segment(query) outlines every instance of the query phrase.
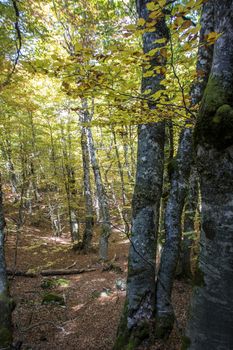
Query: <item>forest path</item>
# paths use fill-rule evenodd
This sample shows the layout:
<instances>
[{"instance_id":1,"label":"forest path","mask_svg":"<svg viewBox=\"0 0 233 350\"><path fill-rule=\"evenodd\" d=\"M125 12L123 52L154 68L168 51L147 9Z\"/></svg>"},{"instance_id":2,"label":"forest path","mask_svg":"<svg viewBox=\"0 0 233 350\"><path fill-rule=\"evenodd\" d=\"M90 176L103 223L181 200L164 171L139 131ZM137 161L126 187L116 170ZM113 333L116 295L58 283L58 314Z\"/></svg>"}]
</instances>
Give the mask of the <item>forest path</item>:
<instances>
[{"instance_id":1,"label":"forest path","mask_svg":"<svg viewBox=\"0 0 233 350\"><path fill-rule=\"evenodd\" d=\"M39 276L34 278L22 277L16 277L10 281L10 287L11 293L17 305L13 313L14 333L15 341L21 340L23 344L21 350L47 350L60 349L69 350L73 349L84 350L110 350L113 345L126 291L119 290L116 286L116 280L125 280L127 272L127 256L129 243L123 235L118 232L113 233L110 240L109 259L114 259L114 265L120 268L122 272L113 270L103 271L106 266L99 263L97 250L87 255L79 254L73 250L68 235L64 234L61 238L52 237L49 229L25 225L19 238L17 264L17 270L36 272L47 269L63 269L72 266L76 269L95 267L96 271L85 273L78 275L46 277ZM180 281L176 281L174 289L173 301L180 326L185 325L187 305L190 295L190 286ZM159 343L150 348L154 350L175 350L180 348L180 342L178 334L175 329L167 343ZM6 250L7 267L12 270L14 262L15 234L10 233L7 235ZM64 305L43 303L43 298L52 293L60 296L64 301ZM148 349L147 345L143 349Z\"/></svg>"}]
</instances>

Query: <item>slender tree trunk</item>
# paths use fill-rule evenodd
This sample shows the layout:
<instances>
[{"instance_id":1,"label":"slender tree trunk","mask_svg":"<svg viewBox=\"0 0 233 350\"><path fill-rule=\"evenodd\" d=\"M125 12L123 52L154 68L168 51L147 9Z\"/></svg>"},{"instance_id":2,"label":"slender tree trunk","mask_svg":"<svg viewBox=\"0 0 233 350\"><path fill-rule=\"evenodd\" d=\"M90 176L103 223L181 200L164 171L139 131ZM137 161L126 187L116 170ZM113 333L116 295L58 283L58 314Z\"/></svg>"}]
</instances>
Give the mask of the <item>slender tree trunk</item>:
<instances>
[{"instance_id":1,"label":"slender tree trunk","mask_svg":"<svg viewBox=\"0 0 233 350\"><path fill-rule=\"evenodd\" d=\"M109 212L107 195L105 189L102 179L99 164L96 156L96 152L91 128L88 125L87 129L87 133L89 149L91 163L94 175L96 186L96 191L100 208L101 221L102 221L101 225L102 229L99 242L99 255L101 260L107 260L108 256L108 240L111 233L111 227L110 216ZM89 112L87 104L87 101L83 100L82 102L83 106L83 111L86 115L86 119L90 124L92 117L92 113Z\"/></svg>"},{"instance_id":2,"label":"slender tree trunk","mask_svg":"<svg viewBox=\"0 0 233 350\"><path fill-rule=\"evenodd\" d=\"M208 82L202 102L194 136L197 155L197 164L200 180L202 215L201 235L199 265L195 280L195 284L187 330L182 349L197 350L205 350L232 349L233 339L233 327L232 323L233 317L233 193L233 68L233 45L232 41L233 33L233 0L214 0L214 12L215 24L214 31L221 34L220 38L215 42L213 60L210 76Z\"/></svg>"},{"instance_id":3,"label":"slender tree trunk","mask_svg":"<svg viewBox=\"0 0 233 350\"><path fill-rule=\"evenodd\" d=\"M79 232L79 222L77 213L77 209L76 209L78 201L76 194L76 187L75 174L73 166L71 163L70 155L68 151L67 142L67 140L64 131L64 126L62 123L61 126L62 148L64 162L63 160L63 169L65 180L65 187L67 198L69 221L71 236L73 242L78 241L80 237ZM69 139L69 132L71 131L68 131L68 141Z\"/></svg>"},{"instance_id":4,"label":"slender tree trunk","mask_svg":"<svg viewBox=\"0 0 233 350\"><path fill-rule=\"evenodd\" d=\"M181 277L188 279L192 279L193 275L192 270L192 260L191 262L192 254L192 247L194 242L195 230L195 221L198 202L198 178L196 168L195 166L192 166L190 175L188 188L188 192L186 200L184 215L183 232L182 247L181 252L182 250L181 265Z\"/></svg>"},{"instance_id":5,"label":"slender tree trunk","mask_svg":"<svg viewBox=\"0 0 233 350\"><path fill-rule=\"evenodd\" d=\"M81 147L82 151L83 171L84 190L85 204L85 225L82 243L82 248L86 253L90 249L93 233L94 219L93 202L91 186L90 171L90 162L88 142L87 127L83 125L81 127ZM86 123L85 117L88 116L84 112L82 117L80 114L80 123Z\"/></svg>"},{"instance_id":6,"label":"slender tree trunk","mask_svg":"<svg viewBox=\"0 0 233 350\"><path fill-rule=\"evenodd\" d=\"M16 175L14 163L12 159L12 151L11 142L9 138L9 136L7 133L6 138L6 139L1 141L1 148L3 157L5 161L6 167L6 169L9 175L10 185L11 183L12 192L16 197L17 199L18 184L18 180ZM3 136L4 135L1 135L1 139Z\"/></svg>"},{"instance_id":7,"label":"slender tree trunk","mask_svg":"<svg viewBox=\"0 0 233 350\"><path fill-rule=\"evenodd\" d=\"M126 194L124 176L123 169L120 157L120 155L117 143L116 134L114 128L112 128L112 131L114 144L116 156L118 166L118 170L120 178L121 185L122 205L123 207L121 211L121 215L123 220L125 233L128 234L129 232L129 225L126 211L125 210L126 205L127 201Z\"/></svg>"},{"instance_id":8,"label":"slender tree trunk","mask_svg":"<svg viewBox=\"0 0 233 350\"><path fill-rule=\"evenodd\" d=\"M129 253L128 268L127 291L126 299L123 313L121 318L114 350L124 350L135 349L142 341L150 336L151 330L155 314L155 267L156 257L157 235L159 220L159 211L163 180L164 147L165 137L165 122L153 123L143 124L138 127L138 146L136 180L132 204L132 220L131 241ZM165 23L165 19L161 12L161 16L157 21L154 32L146 32L143 36L143 46L145 55L150 50L163 46L155 41L162 38L168 40L168 31ZM157 91L162 89L160 83L164 76L163 74L158 74L152 77L144 77L142 80L142 93L149 90L152 95ZM139 17L149 21L149 12L146 5L147 0L137 0L137 8ZM151 59L150 64L153 68L166 64L166 60L157 52ZM156 104L150 103L148 108L155 109Z\"/></svg>"},{"instance_id":9,"label":"slender tree trunk","mask_svg":"<svg viewBox=\"0 0 233 350\"><path fill-rule=\"evenodd\" d=\"M4 230L5 222L3 208L2 198L1 179L0 180L0 349L10 349L12 341L12 331L11 314L13 305L12 300L9 295L6 267L4 249Z\"/></svg>"},{"instance_id":10,"label":"slender tree trunk","mask_svg":"<svg viewBox=\"0 0 233 350\"><path fill-rule=\"evenodd\" d=\"M181 135L179 149L175 160L172 161L171 168L172 168L171 187L165 213L165 231L166 239L162 254L157 283L157 293L156 300L157 304L156 311L156 337L160 338L164 338L168 337L173 327L174 321L174 313L171 301L171 296L173 283L177 264L179 258L182 227L182 214L184 206L192 163L193 163L193 153L192 128L185 128ZM191 102L193 106L200 102L209 74L211 63L213 49L208 47L203 48L203 44L199 45L197 65L197 73L200 74L191 91ZM202 21L207 22L208 26L200 32L200 41L202 44L205 39L206 34L210 32L213 28L211 14L212 16L212 7L208 3L204 5L202 16Z\"/></svg>"},{"instance_id":11,"label":"slender tree trunk","mask_svg":"<svg viewBox=\"0 0 233 350\"><path fill-rule=\"evenodd\" d=\"M157 293L156 316L156 337L165 337L169 335L173 327L174 318L173 309L170 301L174 277L180 249L181 231L181 220L185 199L192 158L190 155L192 155L192 128L186 128L181 134L178 152L176 158L172 161L173 165L173 169L171 177L171 188L168 199L165 212L165 228L166 240L163 248L157 282Z\"/></svg>"},{"instance_id":12,"label":"slender tree trunk","mask_svg":"<svg viewBox=\"0 0 233 350\"><path fill-rule=\"evenodd\" d=\"M30 172L32 188L35 201L38 201L40 196L39 195L38 187L37 174L35 165L35 161L36 157L38 157L37 153L36 140L36 134L33 115L30 111L29 115L31 127L31 142L32 152L30 162Z\"/></svg>"}]
</instances>

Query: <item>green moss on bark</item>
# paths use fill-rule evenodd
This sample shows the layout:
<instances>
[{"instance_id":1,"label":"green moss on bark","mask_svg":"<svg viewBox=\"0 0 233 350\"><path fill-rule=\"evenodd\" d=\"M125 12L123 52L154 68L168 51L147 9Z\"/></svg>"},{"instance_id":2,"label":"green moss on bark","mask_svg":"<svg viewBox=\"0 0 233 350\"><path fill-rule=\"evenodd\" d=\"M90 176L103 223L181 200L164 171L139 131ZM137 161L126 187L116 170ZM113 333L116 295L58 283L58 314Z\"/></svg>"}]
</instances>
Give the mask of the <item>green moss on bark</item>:
<instances>
[{"instance_id":1,"label":"green moss on bark","mask_svg":"<svg viewBox=\"0 0 233 350\"><path fill-rule=\"evenodd\" d=\"M9 298L6 294L5 292L0 294L0 311L1 309L0 316L0 348L9 348L12 342L12 330L11 317L11 313L14 307L13 299Z\"/></svg>"},{"instance_id":2,"label":"green moss on bark","mask_svg":"<svg viewBox=\"0 0 233 350\"><path fill-rule=\"evenodd\" d=\"M204 274L202 270L201 270L199 266L197 266L194 276L193 281L193 285L196 286L201 287L205 286Z\"/></svg>"},{"instance_id":3,"label":"green moss on bark","mask_svg":"<svg viewBox=\"0 0 233 350\"><path fill-rule=\"evenodd\" d=\"M0 329L0 348L5 348L10 347L10 346L12 342L12 334L11 330L7 329L9 328L3 327L1 328Z\"/></svg>"},{"instance_id":4,"label":"green moss on bark","mask_svg":"<svg viewBox=\"0 0 233 350\"><path fill-rule=\"evenodd\" d=\"M126 300L124 307L123 312L120 323L118 328L117 337L114 345L113 350L134 350L141 344L143 340L149 337L150 329L149 324L150 323L146 321L141 323L141 325L135 329L129 330L128 327L127 323L128 307L128 303Z\"/></svg>"},{"instance_id":5,"label":"green moss on bark","mask_svg":"<svg viewBox=\"0 0 233 350\"><path fill-rule=\"evenodd\" d=\"M167 314L163 316L157 316L156 318L155 337L158 339L167 339L169 336L173 328L174 322L174 315L172 312L171 314Z\"/></svg>"},{"instance_id":6,"label":"green moss on bark","mask_svg":"<svg viewBox=\"0 0 233 350\"><path fill-rule=\"evenodd\" d=\"M186 350L190 347L191 343L190 337L189 339L187 336L184 336L182 339L182 343L181 350Z\"/></svg>"},{"instance_id":7,"label":"green moss on bark","mask_svg":"<svg viewBox=\"0 0 233 350\"><path fill-rule=\"evenodd\" d=\"M194 133L194 143L196 147L198 143L199 144L208 144L220 150L228 147L233 144L233 109L231 105L232 103L232 92L224 89L223 85L220 80L212 76L210 76L204 95L199 115Z\"/></svg>"}]
</instances>

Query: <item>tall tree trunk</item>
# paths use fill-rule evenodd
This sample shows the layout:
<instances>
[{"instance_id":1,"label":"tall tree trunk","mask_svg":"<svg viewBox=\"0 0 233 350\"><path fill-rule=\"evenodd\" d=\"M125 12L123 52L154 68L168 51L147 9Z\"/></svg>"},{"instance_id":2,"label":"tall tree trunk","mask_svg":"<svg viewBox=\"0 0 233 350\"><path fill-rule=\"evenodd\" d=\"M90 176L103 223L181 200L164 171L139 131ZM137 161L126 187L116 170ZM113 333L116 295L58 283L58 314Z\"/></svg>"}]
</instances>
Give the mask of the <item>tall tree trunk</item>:
<instances>
[{"instance_id":1,"label":"tall tree trunk","mask_svg":"<svg viewBox=\"0 0 233 350\"><path fill-rule=\"evenodd\" d=\"M164 122L143 124L138 127L138 146L136 180L132 204L132 219L131 242L129 253L128 268L127 291L126 299L123 313L121 318L114 350L118 350L135 349L142 341L150 336L151 324L153 324L155 312L155 267L156 255L157 235L159 220L159 211L163 180L164 145L165 137L165 126ZM143 48L145 54L154 49L165 45L156 43L157 40L163 38L168 40L168 32L162 12L156 23L154 32L146 32L143 36ZM152 94L162 89L160 82L164 78L164 74L158 74L152 77L144 77L142 80L142 92L148 91ZM137 8L139 17L149 21L149 16L150 12L146 5L148 1L144 0L137 0ZM150 60L150 64L153 68L166 64L165 58L160 56L159 50ZM149 103L149 109L156 109L156 103Z\"/></svg>"},{"instance_id":2,"label":"tall tree trunk","mask_svg":"<svg viewBox=\"0 0 233 350\"><path fill-rule=\"evenodd\" d=\"M202 212L201 240L198 272L196 276L194 292L191 305L190 317L184 342L183 349L196 350L203 350L232 349L233 339L233 328L232 324L233 316L233 192L233 67L233 45L232 41L233 33L233 0L214 0L214 12L215 24L214 31L222 34L215 43L211 72L202 102L194 136L197 156L197 164L200 180Z\"/></svg>"},{"instance_id":3,"label":"tall tree trunk","mask_svg":"<svg viewBox=\"0 0 233 350\"><path fill-rule=\"evenodd\" d=\"M4 249L4 232L5 222L3 208L2 198L1 177L0 180L0 349L10 349L12 341L12 331L11 314L13 305L12 300L9 295L6 268Z\"/></svg>"},{"instance_id":4,"label":"tall tree trunk","mask_svg":"<svg viewBox=\"0 0 233 350\"><path fill-rule=\"evenodd\" d=\"M9 175L10 185L11 183L12 192L15 196L17 199L18 185L18 180L16 175L14 163L12 157L12 151L11 142L8 134L7 133L5 141L3 138L3 135L1 135L1 139L2 139L1 143L0 143L3 157L5 161L6 167L6 169Z\"/></svg>"},{"instance_id":5,"label":"tall tree trunk","mask_svg":"<svg viewBox=\"0 0 233 350\"><path fill-rule=\"evenodd\" d=\"M192 165L189 181L188 189L188 193L186 199L184 215L183 232L182 244L181 253L182 254L181 259L181 277L185 279L192 279L193 275L192 270L192 260L191 262L192 254L192 249L194 241L195 231L195 222L196 214L198 203L198 180L196 167Z\"/></svg>"},{"instance_id":6,"label":"tall tree trunk","mask_svg":"<svg viewBox=\"0 0 233 350\"><path fill-rule=\"evenodd\" d=\"M123 220L124 226L124 230L127 235L129 232L129 226L127 214L125 210L126 205L127 201L126 194L125 186L124 175L123 169L120 157L120 155L117 143L116 134L114 128L112 128L112 130L114 145L117 161L118 167L119 177L120 175L121 190L122 204L123 208L121 210L121 216Z\"/></svg>"},{"instance_id":7,"label":"tall tree trunk","mask_svg":"<svg viewBox=\"0 0 233 350\"><path fill-rule=\"evenodd\" d=\"M68 142L66 136L64 132L64 126L62 123L61 126L62 150L63 154L63 169L65 180L65 187L67 198L68 212L69 218L69 222L71 234L71 238L73 242L78 241L80 237L79 232L79 223L77 211L77 205L78 201L77 196L75 174L74 168L71 162L70 155L68 151L68 147L67 143L71 142L70 137L70 132L68 129ZM69 151L70 151L71 145L69 145Z\"/></svg>"},{"instance_id":8,"label":"tall tree trunk","mask_svg":"<svg viewBox=\"0 0 233 350\"><path fill-rule=\"evenodd\" d=\"M34 120L33 115L30 111L29 113L29 117L31 126L31 144L32 150L30 160L30 170L31 184L35 201L38 201L40 196L39 197L38 185L36 169L35 162L36 157L38 157L36 143L36 134Z\"/></svg>"},{"instance_id":9,"label":"tall tree trunk","mask_svg":"<svg viewBox=\"0 0 233 350\"><path fill-rule=\"evenodd\" d=\"M90 171L90 162L88 142L87 128L84 124L81 127L81 147L82 151L83 171L84 190L85 204L85 226L83 236L82 244L81 248L87 252L90 248L93 235L94 217L93 206L93 202L91 186ZM86 123L85 117L88 115L84 112L82 117L80 114L80 123Z\"/></svg>"},{"instance_id":10,"label":"tall tree trunk","mask_svg":"<svg viewBox=\"0 0 233 350\"><path fill-rule=\"evenodd\" d=\"M164 337L169 335L173 327L174 318L173 309L170 301L174 277L180 249L181 232L181 221L187 188L188 181L192 159L192 132L192 128L187 128L181 133L179 147L176 158L172 161L173 165L173 169L171 177L171 187L165 211L165 228L166 240L163 248L157 281L156 310L156 337Z\"/></svg>"},{"instance_id":11,"label":"tall tree trunk","mask_svg":"<svg viewBox=\"0 0 233 350\"><path fill-rule=\"evenodd\" d=\"M94 175L99 206L100 206L101 224L102 230L99 241L99 255L101 260L107 260L108 256L108 240L111 233L111 227L110 216L109 212L107 195L105 189L102 179L99 164L96 156L96 152L91 128L92 127L88 126L87 131L89 150L91 163ZM82 103L83 107L83 111L86 115L86 120L90 123L92 119L92 113L89 112L87 104L87 101L83 100Z\"/></svg>"},{"instance_id":12,"label":"tall tree trunk","mask_svg":"<svg viewBox=\"0 0 233 350\"><path fill-rule=\"evenodd\" d=\"M165 231L166 239L164 248L162 253L161 260L157 282L157 293L156 300L157 304L156 311L156 337L161 338L168 337L173 327L174 321L174 313L171 301L171 296L174 277L180 251L182 214L184 206L191 168L193 155L192 129L186 127L181 135L179 149L175 160L173 162L173 168L171 182L171 187L165 213ZM213 12L212 6L207 2L204 6L202 16L202 23L204 22L208 24L200 33L200 43L198 52L197 69L198 79L193 85L191 92L191 104L195 105L199 103L203 94L204 89L206 85L211 65L213 48L209 47L203 47L203 42L206 36L213 28L212 16Z\"/></svg>"}]
</instances>

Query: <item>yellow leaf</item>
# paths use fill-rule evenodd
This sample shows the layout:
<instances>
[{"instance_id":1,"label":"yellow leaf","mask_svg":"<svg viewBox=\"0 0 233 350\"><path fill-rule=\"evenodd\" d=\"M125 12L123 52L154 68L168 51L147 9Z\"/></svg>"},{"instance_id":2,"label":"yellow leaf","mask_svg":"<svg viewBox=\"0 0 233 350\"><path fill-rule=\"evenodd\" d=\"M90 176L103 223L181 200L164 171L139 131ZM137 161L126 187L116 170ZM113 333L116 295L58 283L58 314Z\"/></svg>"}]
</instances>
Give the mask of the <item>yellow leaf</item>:
<instances>
[{"instance_id":1,"label":"yellow leaf","mask_svg":"<svg viewBox=\"0 0 233 350\"><path fill-rule=\"evenodd\" d=\"M131 25L128 25L124 28L131 31L132 31L136 29L136 26L133 24L129 24Z\"/></svg>"},{"instance_id":2,"label":"yellow leaf","mask_svg":"<svg viewBox=\"0 0 233 350\"><path fill-rule=\"evenodd\" d=\"M137 22L137 25L140 26L144 26L146 22L144 18L139 18Z\"/></svg>"},{"instance_id":3,"label":"yellow leaf","mask_svg":"<svg viewBox=\"0 0 233 350\"><path fill-rule=\"evenodd\" d=\"M151 89L147 89L142 93L145 95L146 95L150 94L152 90Z\"/></svg>"},{"instance_id":4,"label":"yellow leaf","mask_svg":"<svg viewBox=\"0 0 233 350\"><path fill-rule=\"evenodd\" d=\"M155 74L154 73L153 71L148 71L144 73L143 76L144 77L151 77Z\"/></svg>"},{"instance_id":5,"label":"yellow leaf","mask_svg":"<svg viewBox=\"0 0 233 350\"><path fill-rule=\"evenodd\" d=\"M166 0L158 0L159 5L160 7L164 7L165 3L166 5Z\"/></svg>"},{"instance_id":6,"label":"yellow leaf","mask_svg":"<svg viewBox=\"0 0 233 350\"><path fill-rule=\"evenodd\" d=\"M161 44L159 43L164 43L168 40L165 38L160 38L162 39L158 39L153 42L156 43Z\"/></svg>"},{"instance_id":7,"label":"yellow leaf","mask_svg":"<svg viewBox=\"0 0 233 350\"><path fill-rule=\"evenodd\" d=\"M154 2L153 1L148 3L147 2L146 6L148 10L152 11L156 10L156 6Z\"/></svg>"},{"instance_id":8,"label":"yellow leaf","mask_svg":"<svg viewBox=\"0 0 233 350\"><path fill-rule=\"evenodd\" d=\"M75 46L75 51L81 51L83 48L82 44L78 43L76 43Z\"/></svg>"},{"instance_id":9,"label":"yellow leaf","mask_svg":"<svg viewBox=\"0 0 233 350\"><path fill-rule=\"evenodd\" d=\"M158 18L161 14L161 11L157 11L159 10L155 11L154 11L149 14L149 18L154 19Z\"/></svg>"}]
</instances>

